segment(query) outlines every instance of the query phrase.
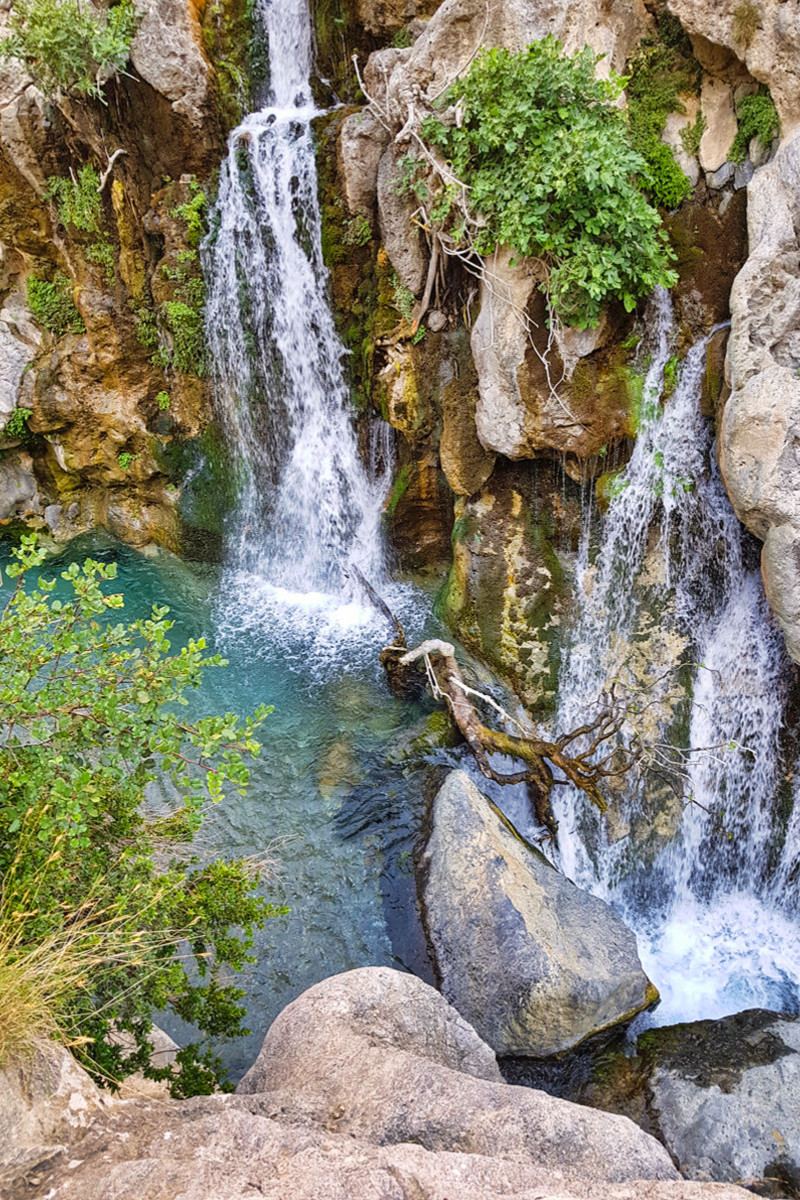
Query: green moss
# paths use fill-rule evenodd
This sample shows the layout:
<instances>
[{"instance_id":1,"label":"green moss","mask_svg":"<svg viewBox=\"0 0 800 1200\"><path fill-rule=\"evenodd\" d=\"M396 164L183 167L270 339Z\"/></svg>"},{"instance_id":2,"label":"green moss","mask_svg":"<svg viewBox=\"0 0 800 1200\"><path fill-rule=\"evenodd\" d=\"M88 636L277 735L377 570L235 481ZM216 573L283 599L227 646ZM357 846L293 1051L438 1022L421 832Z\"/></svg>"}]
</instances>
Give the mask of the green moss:
<instances>
[{"instance_id":1,"label":"green moss","mask_svg":"<svg viewBox=\"0 0 800 1200\"><path fill-rule=\"evenodd\" d=\"M729 155L731 161L738 163L744 162L751 139L757 137L763 146L768 146L780 131L780 120L768 89L762 86L758 93L744 96L737 105L738 130Z\"/></svg>"},{"instance_id":2,"label":"green moss","mask_svg":"<svg viewBox=\"0 0 800 1200\"><path fill-rule=\"evenodd\" d=\"M686 111L681 98L685 94L699 94L702 70L693 55L690 42L676 19L665 13L659 21L658 34L642 41L627 65L626 74L630 77L627 89L629 122L634 146L644 156L650 171L649 189L657 202L668 209L676 208L691 190L691 185L676 161L673 151L660 140L668 117L671 113Z\"/></svg>"},{"instance_id":3,"label":"green moss","mask_svg":"<svg viewBox=\"0 0 800 1200\"><path fill-rule=\"evenodd\" d=\"M411 481L413 470L412 464L405 464L398 473L393 483L391 491L387 501L385 510L387 518L391 518L394 514L399 504L407 491Z\"/></svg>"},{"instance_id":4,"label":"green moss","mask_svg":"<svg viewBox=\"0 0 800 1200\"><path fill-rule=\"evenodd\" d=\"M268 79L269 70L265 36L261 24L260 11L256 0L217 0L204 8L202 17L204 46L207 55L215 68L219 112L227 129L233 128L252 107L254 91L261 89Z\"/></svg>"},{"instance_id":5,"label":"green moss","mask_svg":"<svg viewBox=\"0 0 800 1200\"><path fill-rule=\"evenodd\" d=\"M56 271L51 280L44 280L32 275L27 282L27 298L31 312L38 323L57 337L61 337L68 332L77 334L85 332L85 325L73 299L73 283L62 271Z\"/></svg>"},{"instance_id":6,"label":"green moss","mask_svg":"<svg viewBox=\"0 0 800 1200\"><path fill-rule=\"evenodd\" d=\"M678 379L678 370L680 362L680 358L677 354L672 354L665 365L664 371L662 395L665 400L672 396L676 390Z\"/></svg>"}]
</instances>

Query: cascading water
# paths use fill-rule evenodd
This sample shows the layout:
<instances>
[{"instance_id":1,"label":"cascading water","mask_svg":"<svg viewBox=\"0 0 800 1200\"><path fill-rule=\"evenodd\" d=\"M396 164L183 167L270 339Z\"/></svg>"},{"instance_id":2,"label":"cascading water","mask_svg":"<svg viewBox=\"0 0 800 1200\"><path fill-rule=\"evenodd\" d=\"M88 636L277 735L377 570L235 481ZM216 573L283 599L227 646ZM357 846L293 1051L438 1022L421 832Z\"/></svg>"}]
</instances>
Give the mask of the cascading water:
<instances>
[{"instance_id":1,"label":"cascading water","mask_svg":"<svg viewBox=\"0 0 800 1200\"><path fill-rule=\"evenodd\" d=\"M209 288L207 327L218 411L235 458L239 498L229 541L229 563L238 580L236 606L263 620L264 587L272 605L294 598L340 599L347 591L346 569L354 562L372 582L382 582L383 566L380 517L390 466L386 441L383 455L373 457L373 474L361 462L342 367L343 354L327 299L327 275L321 252L321 223L311 122L317 113L311 95L312 42L307 0L265 0L263 19L269 44L270 88L266 107L251 115L230 135L213 228L204 256Z\"/></svg>"},{"instance_id":2,"label":"cascading water","mask_svg":"<svg viewBox=\"0 0 800 1200\"><path fill-rule=\"evenodd\" d=\"M598 532L591 529L589 512L577 572L582 583L581 608L561 674L559 722L565 729L592 705L609 679L622 675L644 683L652 717L650 735L686 746L686 792L692 802L681 806L666 788L616 794L609 823L590 813L579 795L565 787L557 801L560 866L578 883L614 902L638 933L643 962L662 993L659 1022L717 1016L755 1005L800 1011L800 932L791 920L794 890L787 885L797 868L800 813L790 820L777 869L774 854L781 837L781 745L788 667L780 635L768 611L758 570L718 474L710 424L701 414L700 401L708 338L691 348L683 363L676 389L661 408L665 369L670 353L671 305L665 292L653 301L652 359L644 385L641 428L631 460L612 485L613 497ZM692 663L688 697L676 684L675 666Z\"/></svg>"}]
</instances>

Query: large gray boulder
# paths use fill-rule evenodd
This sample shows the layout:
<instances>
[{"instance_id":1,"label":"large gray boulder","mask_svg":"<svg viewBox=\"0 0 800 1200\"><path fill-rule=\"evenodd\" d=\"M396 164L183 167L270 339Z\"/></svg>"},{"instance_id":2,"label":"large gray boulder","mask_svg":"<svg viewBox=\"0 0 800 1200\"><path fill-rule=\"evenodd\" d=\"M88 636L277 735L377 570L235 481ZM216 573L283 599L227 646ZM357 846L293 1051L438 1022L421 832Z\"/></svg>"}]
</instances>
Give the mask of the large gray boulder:
<instances>
[{"instance_id":1,"label":"large gray boulder","mask_svg":"<svg viewBox=\"0 0 800 1200\"><path fill-rule=\"evenodd\" d=\"M443 994L500 1055L543 1057L561 1053L600 1031L626 1021L656 1001L658 994L643 972L633 934L606 903L577 888L523 840L463 771L450 772L433 804L431 833L421 861L424 884L424 919Z\"/></svg>"},{"instance_id":2,"label":"large gray boulder","mask_svg":"<svg viewBox=\"0 0 800 1200\"><path fill-rule=\"evenodd\" d=\"M800 1019L761 1010L752 1010L715 1021L709 1020L652 1030L639 1037L634 1057L612 1055L598 1063L590 1086L578 1095L582 1100L630 1115L661 1140L684 1175L690 1178L742 1182L768 1194L796 1196L800 1193Z\"/></svg>"},{"instance_id":3,"label":"large gray boulder","mask_svg":"<svg viewBox=\"0 0 800 1200\"><path fill-rule=\"evenodd\" d=\"M250 1200L254 1195L276 1200L494 1200L560 1200L745 1200L738 1188L682 1182L662 1146L628 1120L500 1082L492 1052L435 990L409 975L383 968L364 968L322 982L289 1006L273 1024L259 1059L238 1094L181 1101L142 1099L104 1101L63 1049L48 1048L56 1067L34 1098L34 1108L49 1102L60 1116L23 1135L41 1151L2 1171L21 1123L0 1125L0 1189L7 1200ZM4 1112L29 1112L29 1074L4 1076ZM81 1120L63 1120L63 1112L82 1113Z\"/></svg>"}]
</instances>

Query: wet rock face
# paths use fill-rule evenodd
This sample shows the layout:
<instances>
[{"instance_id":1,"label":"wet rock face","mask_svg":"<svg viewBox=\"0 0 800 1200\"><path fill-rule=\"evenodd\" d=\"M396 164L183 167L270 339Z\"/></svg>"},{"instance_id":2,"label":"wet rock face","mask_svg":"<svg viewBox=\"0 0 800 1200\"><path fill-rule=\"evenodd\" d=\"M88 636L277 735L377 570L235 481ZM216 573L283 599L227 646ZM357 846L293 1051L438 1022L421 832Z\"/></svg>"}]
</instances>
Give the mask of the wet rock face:
<instances>
[{"instance_id":1,"label":"wet rock face","mask_svg":"<svg viewBox=\"0 0 800 1200\"><path fill-rule=\"evenodd\" d=\"M459 634L460 640L506 680L531 708L546 709L552 700L557 665L554 641L566 603L566 579L552 544L570 523L569 504L554 464L544 461L517 467L499 460L487 482L473 495L456 500L452 545L452 563L447 581L437 603L439 613ZM573 519L577 513L576 504L570 509Z\"/></svg>"},{"instance_id":2,"label":"wet rock face","mask_svg":"<svg viewBox=\"0 0 800 1200\"><path fill-rule=\"evenodd\" d=\"M450 773L433 803L431 832L421 860L424 922L443 994L500 1055L543 1057L560 1054L599 1031L628 1020L657 999L657 993L642 971L634 936L605 903L577 888L520 838L462 771Z\"/></svg>"},{"instance_id":3,"label":"wet rock face","mask_svg":"<svg viewBox=\"0 0 800 1200\"><path fill-rule=\"evenodd\" d=\"M800 196L800 132L782 144L774 160L757 171L748 189L748 226L751 254L734 283L731 295L732 324L726 366L731 393L725 405L720 430L720 461L725 484L737 515L750 530L763 540L762 569L768 599L783 629L790 656L800 662L800 481L796 450L796 430L800 421Z\"/></svg>"},{"instance_id":4,"label":"wet rock face","mask_svg":"<svg viewBox=\"0 0 800 1200\"><path fill-rule=\"evenodd\" d=\"M797 1197L800 1186L800 1019L761 1010L752 1010L716 1021L704 1021L651 1030L639 1037L633 1058L618 1052L596 1060L591 1081L571 1096L590 1104L629 1115L664 1144L681 1171L688 1178L743 1182L761 1195Z\"/></svg>"}]
</instances>

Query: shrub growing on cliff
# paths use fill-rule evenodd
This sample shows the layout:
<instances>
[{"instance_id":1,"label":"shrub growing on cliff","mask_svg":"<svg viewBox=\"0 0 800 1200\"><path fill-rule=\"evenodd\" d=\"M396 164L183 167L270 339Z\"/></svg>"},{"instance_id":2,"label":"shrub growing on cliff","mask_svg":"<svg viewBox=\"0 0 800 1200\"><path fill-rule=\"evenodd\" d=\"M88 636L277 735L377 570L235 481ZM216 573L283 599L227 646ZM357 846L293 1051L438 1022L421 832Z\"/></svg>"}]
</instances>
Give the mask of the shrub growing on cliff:
<instances>
[{"instance_id":1,"label":"shrub growing on cliff","mask_svg":"<svg viewBox=\"0 0 800 1200\"><path fill-rule=\"evenodd\" d=\"M730 152L730 160L737 163L743 162L747 154L750 141L756 136L764 146L769 146L772 141L780 132L780 121L773 101L767 88L761 87L757 93L744 96L737 105L738 130Z\"/></svg>"},{"instance_id":2,"label":"shrub growing on cliff","mask_svg":"<svg viewBox=\"0 0 800 1200\"><path fill-rule=\"evenodd\" d=\"M447 90L445 102L456 107L458 119L450 124L433 115L422 124L423 137L447 156L449 168L427 210L431 221L484 256L501 243L538 262L552 309L563 322L583 328L597 324L607 303L619 299L629 311L658 285L671 286L677 278L669 266L671 255L659 216L641 190L651 177L643 158L632 147L626 119L614 103L624 83L617 75L601 81L594 76L598 58L589 48L571 57L563 55L560 43L550 36L519 54L496 48L479 54L466 74Z\"/></svg>"},{"instance_id":3,"label":"shrub growing on cliff","mask_svg":"<svg viewBox=\"0 0 800 1200\"><path fill-rule=\"evenodd\" d=\"M85 332L85 325L73 299L73 284L69 277L61 271L57 271L51 280L43 280L33 276L27 280L27 299L32 314L37 322L57 337L69 332L78 334Z\"/></svg>"},{"instance_id":4,"label":"shrub growing on cliff","mask_svg":"<svg viewBox=\"0 0 800 1200\"><path fill-rule=\"evenodd\" d=\"M52 97L70 94L103 98L102 89L108 78L125 67L138 18L132 0L122 0L107 8L93 5L89 0L16 0L11 10L8 25L10 33L0 41L0 59L14 58L20 61L43 92Z\"/></svg>"},{"instance_id":5,"label":"shrub growing on cliff","mask_svg":"<svg viewBox=\"0 0 800 1200\"><path fill-rule=\"evenodd\" d=\"M241 990L221 979L221 969L239 969L247 960L253 929L276 911L255 893L254 873L247 861L196 862L185 849L203 820L204 803L248 784L247 757L259 753L254 733L270 711L262 706L245 723L230 714L194 720L185 717L186 692L199 686L204 670L224 664L217 656L207 657L202 638L173 653L167 638L171 625L165 608L154 608L151 618L124 625L111 619L123 606L122 596L105 592L103 584L115 578L115 567L88 560L61 573L70 592L59 599L52 578L26 589L22 582L40 567L44 558L27 536L6 573L18 582L0 617L0 723L0 995L26 983L25 1007L35 1028L57 1027L95 1076L111 1082L148 1066L152 1010L168 1008L212 1037L242 1033ZM211 1089L219 1073L217 1062L194 1046L183 1051L180 1072L172 1081L174 1094ZM169 777L176 800L169 811L147 812L147 786L159 776ZM132 1035L132 1049L117 1044L111 1023Z\"/></svg>"}]
</instances>

